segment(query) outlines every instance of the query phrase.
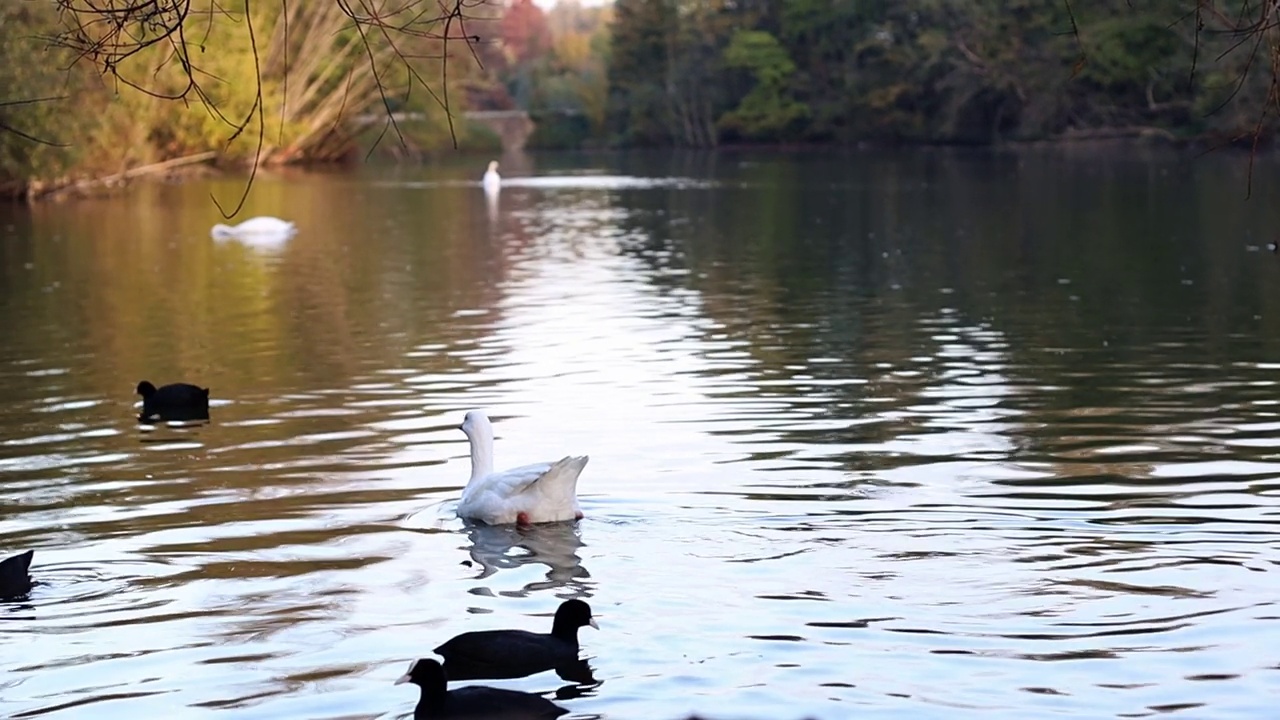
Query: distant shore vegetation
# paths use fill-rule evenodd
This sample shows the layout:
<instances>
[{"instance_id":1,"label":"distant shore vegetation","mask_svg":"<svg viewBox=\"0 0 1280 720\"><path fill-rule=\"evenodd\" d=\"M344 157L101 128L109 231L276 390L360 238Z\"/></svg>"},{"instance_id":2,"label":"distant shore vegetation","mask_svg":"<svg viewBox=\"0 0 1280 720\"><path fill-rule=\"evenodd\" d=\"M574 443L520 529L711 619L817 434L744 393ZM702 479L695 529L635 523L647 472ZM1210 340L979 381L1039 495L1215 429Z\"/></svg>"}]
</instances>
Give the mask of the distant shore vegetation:
<instances>
[{"instance_id":1,"label":"distant shore vegetation","mask_svg":"<svg viewBox=\"0 0 1280 720\"><path fill-rule=\"evenodd\" d=\"M455 149L499 151L497 135L465 117L468 110L524 110L536 122L530 148L653 147L882 143L992 144L1021 141L1130 137L1251 147L1274 136L1280 106L1274 68L1280 67L1280 6L1190 0L1098 4L1053 0L920 0L874 3L821 0L621 0L597 6L562 0L546 11L530 0L446 3L397 0L352 4L333 0L258 0L234 6L209 0L162 0L155 2L44 0L0 5L0 192L26 196L79 183L105 182L194 163L241 167L427 154Z\"/></svg>"}]
</instances>

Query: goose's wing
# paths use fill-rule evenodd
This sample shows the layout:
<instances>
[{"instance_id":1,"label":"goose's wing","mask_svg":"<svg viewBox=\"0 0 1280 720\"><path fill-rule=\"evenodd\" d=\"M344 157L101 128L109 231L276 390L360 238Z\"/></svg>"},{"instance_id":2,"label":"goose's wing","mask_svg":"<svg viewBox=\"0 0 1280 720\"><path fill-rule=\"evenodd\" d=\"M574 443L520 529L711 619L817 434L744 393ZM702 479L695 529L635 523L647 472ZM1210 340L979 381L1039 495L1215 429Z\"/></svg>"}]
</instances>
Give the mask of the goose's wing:
<instances>
[{"instance_id":1,"label":"goose's wing","mask_svg":"<svg viewBox=\"0 0 1280 720\"><path fill-rule=\"evenodd\" d=\"M536 497L534 502L540 507L554 515L571 517L580 513L576 496L576 487L578 479L588 460L587 456L567 456L551 464L545 472L525 490L525 494Z\"/></svg>"},{"instance_id":2,"label":"goose's wing","mask_svg":"<svg viewBox=\"0 0 1280 720\"><path fill-rule=\"evenodd\" d=\"M537 499L528 490L536 485L550 468L550 464L540 463L497 472L470 482L463 491L458 507L458 512L461 517L479 520L492 525L516 523L521 513L527 514L537 506Z\"/></svg>"},{"instance_id":3,"label":"goose's wing","mask_svg":"<svg viewBox=\"0 0 1280 720\"><path fill-rule=\"evenodd\" d=\"M505 524L515 522L541 523L575 519L583 516L576 497L576 485L578 477L588 460L586 456L574 457L568 456L553 463L538 463L498 472L472 482L464 489L458 508L459 516L480 520L489 524Z\"/></svg>"},{"instance_id":4,"label":"goose's wing","mask_svg":"<svg viewBox=\"0 0 1280 720\"><path fill-rule=\"evenodd\" d=\"M469 498L473 500L485 495L495 495L501 497L509 497L521 494L527 490L551 469L552 463L537 463L492 473L468 485L463 491L462 502L468 502Z\"/></svg>"}]
</instances>

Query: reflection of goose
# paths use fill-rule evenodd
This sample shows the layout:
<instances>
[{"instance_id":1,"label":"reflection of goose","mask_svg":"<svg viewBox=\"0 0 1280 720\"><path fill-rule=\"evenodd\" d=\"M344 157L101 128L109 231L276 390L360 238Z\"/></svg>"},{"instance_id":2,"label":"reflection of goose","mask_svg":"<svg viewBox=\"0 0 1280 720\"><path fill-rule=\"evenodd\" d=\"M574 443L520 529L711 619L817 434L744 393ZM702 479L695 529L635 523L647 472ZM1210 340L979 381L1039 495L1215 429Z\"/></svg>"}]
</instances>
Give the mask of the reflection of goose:
<instances>
[{"instance_id":1,"label":"reflection of goose","mask_svg":"<svg viewBox=\"0 0 1280 720\"><path fill-rule=\"evenodd\" d=\"M414 720L478 718L501 718L505 720L531 720L555 718L569 711L537 695L518 691L480 686L465 687L449 691L447 687L447 677L441 665L434 659L424 658L412 662L406 674L396 680L394 684L409 682L420 686L420 698L413 715Z\"/></svg>"},{"instance_id":2,"label":"reflection of goose","mask_svg":"<svg viewBox=\"0 0 1280 720\"><path fill-rule=\"evenodd\" d=\"M579 658L578 629L587 626L599 629L587 603L578 599L571 599L563 602L556 611L550 633L538 633L517 629L486 630L463 633L435 648L434 652L445 659L444 671L450 679L504 679L525 677L545 671L565 669L571 674L586 665Z\"/></svg>"},{"instance_id":3,"label":"reflection of goose","mask_svg":"<svg viewBox=\"0 0 1280 720\"><path fill-rule=\"evenodd\" d=\"M30 592L32 585L29 569L33 558L34 550L28 550L0 561L0 598L16 598L24 596Z\"/></svg>"},{"instance_id":4,"label":"reflection of goose","mask_svg":"<svg viewBox=\"0 0 1280 720\"><path fill-rule=\"evenodd\" d=\"M470 440L472 471L467 485L463 491L457 511L460 517L476 520L492 525L515 523L522 525L580 519L583 515L576 497L576 482L588 460L587 456L567 456L553 463L532 464L498 472L493 472L493 428L487 416L482 411L474 410L467 413L460 428Z\"/></svg>"},{"instance_id":5,"label":"reflection of goose","mask_svg":"<svg viewBox=\"0 0 1280 720\"><path fill-rule=\"evenodd\" d=\"M498 215L500 196L500 192L496 191L485 191L485 197L487 220L491 226L496 226L498 221Z\"/></svg>"},{"instance_id":6,"label":"reflection of goose","mask_svg":"<svg viewBox=\"0 0 1280 720\"><path fill-rule=\"evenodd\" d=\"M211 233L212 237L217 240L228 240L235 239L246 243L257 244L281 242L290 238L295 234L297 229L294 223L273 217L261 216L248 219L237 225L231 226L220 224L214 224Z\"/></svg>"},{"instance_id":7,"label":"reflection of goose","mask_svg":"<svg viewBox=\"0 0 1280 720\"><path fill-rule=\"evenodd\" d=\"M546 581L526 586L526 590L550 589L567 585L575 579L589 577L589 573L582 566L578 551L583 546L576 524L556 523L525 527L511 525L493 526L475 524L468 526L467 532L472 544L469 556L482 567L481 578L489 577L501 569L513 569L533 564L543 564L549 568ZM525 552L511 552L517 548Z\"/></svg>"},{"instance_id":8,"label":"reflection of goose","mask_svg":"<svg viewBox=\"0 0 1280 720\"><path fill-rule=\"evenodd\" d=\"M483 177L482 182L485 192L490 194L498 192L501 186L501 178L497 170L499 164L496 160L489 163L488 168Z\"/></svg>"}]
</instances>

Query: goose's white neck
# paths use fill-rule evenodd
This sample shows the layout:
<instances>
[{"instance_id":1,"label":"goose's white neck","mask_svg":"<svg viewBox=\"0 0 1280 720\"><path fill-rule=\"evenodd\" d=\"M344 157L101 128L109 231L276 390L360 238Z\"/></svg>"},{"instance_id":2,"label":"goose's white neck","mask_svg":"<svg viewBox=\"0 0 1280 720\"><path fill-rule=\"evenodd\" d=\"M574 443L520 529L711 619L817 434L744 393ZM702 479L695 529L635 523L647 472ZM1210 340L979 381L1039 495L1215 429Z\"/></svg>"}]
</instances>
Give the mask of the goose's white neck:
<instances>
[{"instance_id":1,"label":"goose's white neck","mask_svg":"<svg viewBox=\"0 0 1280 720\"><path fill-rule=\"evenodd\" d=\"M492 427L487 418L480 419L473 421L470 417L462 429L470 441L470 456L472 468L470 480L474 481L492 473L494 465L493 456L493 432Z\"/></svg>"}]
</instances>

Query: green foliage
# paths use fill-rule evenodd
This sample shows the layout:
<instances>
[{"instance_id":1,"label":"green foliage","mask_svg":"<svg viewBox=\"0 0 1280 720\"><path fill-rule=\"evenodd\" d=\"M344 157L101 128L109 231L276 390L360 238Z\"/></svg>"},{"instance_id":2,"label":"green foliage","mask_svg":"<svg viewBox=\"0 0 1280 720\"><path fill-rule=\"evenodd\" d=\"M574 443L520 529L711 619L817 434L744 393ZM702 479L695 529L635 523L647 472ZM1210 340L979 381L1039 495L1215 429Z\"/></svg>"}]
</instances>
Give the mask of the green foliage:
<instances>
[{"instance_id":1,"label":"green foliage","mask_svg":"<svg viewBox=\"0 0 1280 720\"><path fill-rule=\"evenodd\" d=\"M68 148L51 147L10 132L0 132L0 184L10 191L75 175L102 174L172 158L214 151L222 162L249 163L256 155L262 163L336 160L354 151L361 135L356 118L384 113L383 91L407 112L420 112L428 121L404 126L417 146L432 148L452 143L451 130L435 99L422 89L423 79L440 77L439 43L424 32L394 41L388 33L357 32L341 4L329 0L265 1L226 6L213 0L193 0L190 17L200 17L199 33L187 32L183 37L192 68L185 67L171 43L140 48L128 58L128 72L116 78L71 53L51 48L48 41L74 19L47 2L0 2L0 102L68 95L67 102L0 105L0 122L35 137L70 144ZM139 36L123 31L112 42L137 43ZM100 22L86 26L90 34L111 32Z\"/></svg>"},{"instance_id":2,"label":"green foliage","mask_svg":"<svg viewBox=\"0 0 1280 720\"><path fill-rule=\"evenodd\" d=\"M1275 127L1275 104L1268 96L1274 67L1280 67L1280 51L1262 33L1268 33L1267 4L1241 6L1215 0L1157 0L1104 4L1065 3L1060 0L905 0L896 3L843 0L617 0L609 67L609 123L614 136L623 143L691 143L702 103L719 114L711 144L725 136L774 141L798 137L819 142L876 139L934 142L985 143L1095 130L1161 128L1181 133L1251 129L1262 113L1264 130ZM1204 117L1232 94L1238 84L1241 90L1224 109ZM1196 83L1189 83L1194 59Z\"/></svg>"},{"instance_id":3,"label":"green foliage","mask_svg":"<svg viewBox=\"0 0 1280 720\"><path fill-rule=\"evenodd\" d=\"M585 6L575 0L560 0L545 13L531 0L511 0L493 24L498 36L480 48L484 71L471 73L466 81L468 105L475 110L525 110L537 125L527 144L532 148L567 148L583 146L605 133L607 96L608 22L612 10L610 6Z\"/></svg>"},{"instance_id":4,"label":"green foliage","mask_svg":"<svg viewBox=\"0 0 1280 720\"><path fill-rule=\"evenodd\" d=\"M608 101L608 124L611 132L623 144L644 145L669 142L673 123L663 84L669 73L668 40L675 27L675 9L672 0L615 0L614 19L611 32Z\"/></svg>"},{"instance_id":5,"label":"green foliage","mask_svg":"<svg viewBox=\"0 0 1280 720\"><path fill-rule=\"evenodd\" d=\"M739 29L734 34L728 46L724 52L725 66L731 68L745 68L751 70L759 83L780 88L796 70L796 66L780 43L770 33L763 31Z\"/></svg>"},{"instance_id":6,"label":"green foliage","mask_svg":"<svg viewBox=\"0 0 1280 720\"><path fill-rule=\"evenodd\" d=\"M530 146L546 149L574 149L582 147L590 142L593 130L591 122L585 115L568 112L548 112L531 116L536 124L536 129L528 141Z\"/></svg>"},{"instance_id":7,"label":"green foliage","mask_svg":"<svg viewBox=\"0 0 1280 720\"><path fill-rule=\"evenodd\" d=\"M458 150L469 151L483 151L490 154L502 151L502 142L501 137L485 124L477 122L467 122L462 125L458 141ZM445 150L445 146L439 141L440 135L436 133L437 143L428 149Z\"/></svg>"},{"instance_id":8,"label":"green foliage","mask_svg":"<svg viewBox=\"0 0 1280 720\"><path fill-rule=\"evenodd\" d=\"M797 121L808 117L810 113L808 106L792 98L787 86L797 67L785 49L769 32L753 30L737 30L724 53L725 67L747 69L754 75L755 85L742 99L736 109L722 115L717 124L721 130L755 139L781 136Z\"/></svg>"},{"instance_id":9,"label":"green foliage","mask_svg":"<svg viewBox=\"0 0 1280 720\"><path fill-rule=\"evenodd\" d=\"M1153 0L1091 4L1044 0L622 0L600 7L562 0L546 13L532 0L503 0L494 40L477 49L485 67L479 70L458 43L449 48L452 110L524 108L539 122L533 146L570 147L603 140L632 145L713 146L724 140L850 142L868 139L915 142L986 143L1115 129L1232 136L1277 130L1273 77L1280 62L1272 4L1217 0ZM0 132L0 184L7 186L71 175L104 172L214 149L222 162L336 160L379 135L386 107L427 118L400 126L408 144L423 151L451 147L455 132L462 147L496 146L496 138L479 126L451 125L423 84L442 75L442 49L429 20L416 20L404 35L357 31L341 2L330 0L192 1L190 17L200 19L199 33L185 33L200 89L178 101L155 98L46 46L63 22L53 2L12 0L0 3L0 122L20 132ZM159 95L183 95L190 78L168 44L130 55L131 78ZM116 39L147 36L146 20L134 20ZM83 42L113 31L110 23L90 23ZM64 95L71 101L3 104ZM72 145L65 148L33 141L18 133Z\"/></svg>"},{"instance_id":10,"label":"green foliage","mask_svg":"<svg viewBox=\"0 0 1280 720\"><path fill-rule=\"evenodd\" d=\"M101 101L100 97L87 97L80 73L60 71L56 59L43 52L34 37L52 32L57 19L52 6L24 3L2 3L0 6L0 83L0 122L12 130L0 130L0 186L19 186L32 174L48 177L56 177L66 172L78 159L74 141L81 136ZM76 111L69 100L51 99L81 94L82 106Z\"/></svg>"}]
</instances>

